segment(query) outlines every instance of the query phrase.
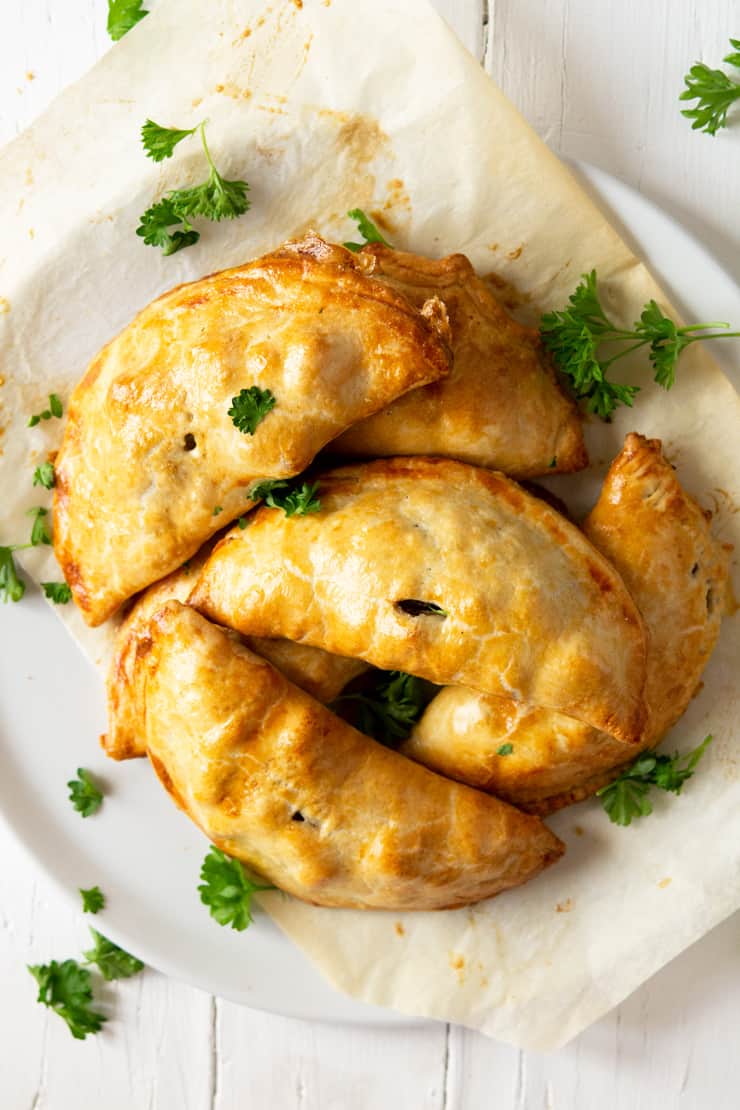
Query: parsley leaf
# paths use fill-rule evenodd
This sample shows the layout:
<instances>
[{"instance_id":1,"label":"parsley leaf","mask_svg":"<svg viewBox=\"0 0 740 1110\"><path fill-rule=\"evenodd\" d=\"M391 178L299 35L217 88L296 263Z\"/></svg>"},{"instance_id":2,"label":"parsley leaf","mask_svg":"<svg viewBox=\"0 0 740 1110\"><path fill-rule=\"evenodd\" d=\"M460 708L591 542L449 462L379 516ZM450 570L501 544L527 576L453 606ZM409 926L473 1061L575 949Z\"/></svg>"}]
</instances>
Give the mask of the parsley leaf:
<instances>
[{"instance_id":1,"label":"parsley leaf","mask_svg":"<svg viewBox=\"0 0 740 1110\"><path fill-rule=\"evenodd\" d=\"M97 914L105 905L105 897L97 885L88 889L78 888L82 899L83 911L85 913Z\"/></svg>"},{"instance_id":2,"label":"parsley leaf","mask_svg":"<svg viewBox=\"0 0 740 1110\"><path fill-rule=\"evenodd\" d=\"M146 210L135 233L144 239L145 244L161 247L166 257L197 242L201 235L188 224L176 210L171 199L165 197ZM180 223L184 224L182 228L173 232L168 229Z\"/></svg>"},{"instance_id":3,"label":"parsley leaf","mask_svg":"<svg viewBox=\"0 0 740 1110\"><path fill-rule=\"evenodd\" d=\"M277 401L269 389L263 390L255 385L248 388L242 389L237 396L232 397L232 404L228 411L233 423L238 430L244 434L254 435L258 425L274 407Z\"/></svg>"},{"instance_id":4,"label":"parsley leaf","mask_svg":"<svg viewBox=\"0 0 740 1110\"><path fill-rule=\"evenodd\" d=\"M126 33L149 13L142 6L143 0L108 0L107 32L114 41L120 40Z\"/></svg>"},{"instance_id":5,"label":"parsley leaf","mask_svg":"<svg viewBox=\"0 0 740 1110\"><path fill-rule=\"evenodd\" d=\"M55 470L53 462L47 461L35 468L32 483L34 487L38 485L48 490L52 489L55 484Z\"/></svg>"},{"instance_id":6,"label":"parsley leaf","mask_svg":"<svg viewBox=\"0 0 740 1110\"><path fill-rule=\"evenodd\" d=\"M93 928L89 929L95 943L94 948L83 953L88 963L96 965L106 982L122 978L128 978L141 971L145 965L141 960L131 955Z\"/></svg>"},{"instance_id":7,"label":"parsley leaf","mask_svg":"<svg viewBox=\"0 0 740 1110\"><path fill-rule=\"evenodd\" d=\"M142 139L149 155L159 161L171 154L177 141L198 130L209 167L209 175L206 181L196 186L171 190L159 201L145 211L136 234L144 239L145 244L161 247L166 256L197 242L200 234L192 228L189 219L202 216L216 222L226 219L233 219L245 213L250 206L247 196L250 187L244 180L226 180L217 170L208 146L205 134L205 120L190 132L163 129L148 119L142 129ZM182 223L182 228L174 231L168 229Z\"/></svg>"},{"instance_id":8,"label":"parsley leaf","mask_svg":"<svg viewBox=\"0 0 740 1110\"><path fill-rule=\"evenodd\" d=\"M540 321L540 333L544 345L551 353L559 370L568 378L576 398L585 400L587 409L608 421L619 404L631 407L640 387L615 383L606 377L609 367L619 359L644 346L649 346L648 356L654 371L654 380L668 390L674 384L676 363L683 350L692 343L705 339L737 336L737 332L710 332L711 328L729 328L729 324L718 322L679 327L663 313L654 299L644 306L639 320L630 330L620 329L607 317L598 297L596 271L585 274L569 300L569 308L545 314ZM609 357L600 357L600 348L605 342L617 350Z\"/></svg>"},{"instance_id":9,"label":"parsley leaf","mask_svg":"<svg viewBox=\"0 0 740 1110\"><path fill-rule=\"evenodd\" d=\"M697 101L696 106L690 109L683 109L681 114L692 121L692 129L699 129L710 135L715 135L720 128L727 126L727 112L734 102L740 98L740 84L718 69L712 69L703 63L696 62L684 78L685 88L678 98L683 101ZM725 56L723 60L740 69L740 40L729 39L735 52Z\"/></svg>"},{"instance_id":10,"label":"parsley leaf","mask_svg":"<svg viewBox=\"0 0 740 1110\"><path fill-rule=\"evenodd\" d=\"M611 821L621 826L629 826L632 820L652 813L652 806L648 796L653 786L662 790L680 794L685 783L693 774L697 765L713 738L709 734L699 746L683 756L677 752L672 756L651 751L644 752L611 783L596 791Z\"/></svg>"},{"instance_id":11,"label":"parsley leaf","mask_svg":"<svg viewBox=\"0 0 740 1110\"><path fill-rule=\"evenodd\" d=\"M39 987L37 1000L55 1011L67 1024L74 1038L84 1040L87 1034L97 1033L106 1020L105 1016L91 1008L92 996L91 976L89 972L71 958L60 963L54 960L45 965L28 965L28 969L35 979Z\"/></svg>"},{"instance_id":12,"label":"parsley leaf","mask_svg":"<svg viewBox=\"0 0 740 1110\"><path fill-rule=\"evenodd\" d=\"M164 128L148 118L141 129L141 139L147 155L156 162L160 162L172 156L176 147L182 140L195 133L197 126L193 128L184 130Z\"/></svg>"},{"instance_id":13,"label":"parsley leaf","mask_svg":"<svg viewBox=\"0 0 740 1110\"><path fill-rule=\"evenodd\" d=\"M208 906L211 916L222 926L229 925L237 931L244 931L252 921L251 910L251 899L254 892L275 889L271 884L258 884L248 877L239 861L230 857L212 845L210 851L203 861L200 876L202 883L198 888L202 903Z\"/></svg>"},{"instance_id":14,"label":"parsley leaf","mask_svg":"<svg viewBox=\"0 0 740 1110\"><path fill-rule=\"evenodd\" d=\"M382 742L405 739L423 712L430 699L425 683L417 677L400 671L378 672L378 681L374 688L342 695L335 699L330 708L350 702L355 712L355 724L360 731Z\"/></svg>"},{"instance_id":15,"label":"parsley leaf","mask_svg":"<svg viewBox=\"0 0 740 1110\"><path fill-rule=\"evenodd\" d=\"M49 407L41 412L33 415L29 418L27 426L33 427L39 424L41 420L49 420L53 418L60 418L63 414L63 408L62 403L57 394L53 393L49 395Z\"/></svg>"},{"instance_id":16,"label":"parsley leaf","mask_svg":"<svg viewBox=\"0 0 740 1110\"><path fill-rule=\"evenodd\" d=\"M52 539L48 527L46 519L48 515L48 510L42 507L38 506L28 510L26 515L32 516L33 520L30 539L31 546L48 545L52 545Z\"/></svg>"},{"instance_id":17,"label":"parsley leaf","mask_svg":"<svg viewBox=\"0 0 740 1110\"><path fill-rule=\"evenodd\" d=\"M71 589L66 582L40 582L46 598L50 600L55 604L66 604L70 602L72 598L72 594Z\"/></svg>"},{"instance_id":18,"label":"parsley leaf","mask_svg":"<svg viewBox=\"0 0 740 1110\"><path fill-rule=\"evenodd\" d=\"M496 754L500 756L505 756L509 755L513 753L514 748L512 743L503 743L497 750Z\"/></svg>"},{"instance_id":19,"label":"parsley leaf","mask_svg":"<svg viewBox=\"0 0 740 1110\"><path fill-rule=\"evenodd\" d=\"M78 768L77 774L79 778L68 781L67 785L70 791L69 798L74 808L85 818L90 816L97 812L102 803L104 795L96 785L89 772L82 768Z\"/></svg>"},{"instance_id":20,"label":"parsley leaf","mask_svg":"<svg viewBox=\"0 0 740 1110\"><path fill-rule=\"evenodd\" d=\"M5 604L9 601L16 602L20 601L25 593L25 583L19 576L12 553L16 546L0 546L0 596Z\"/></svg>"},{"instance_id":21,"label":"parsley leaf","mask_svg":"<svg viewBox=\"0 0 740 1110\"><path fill-rule=\"evenodd\" d=\"M364 239L364 243L346 242L343 244L346 248L354 252L358 252L368 243L379 243L390 247L391 246L381 233L374 223L363 210L356 208L351 210L347 213L348 217L356 222L358 226L358 230Z\"/></svg>"},{"instance_id":22,"label":"parsley leaf","mask_svg":"<svg viewBox=\"0 0 740 1110\"><path fill-rule=\"evenodd\" d=\"M272 480L268 479L255 484L250 490L249 494L250 500L263 500L267 506L277 509L282 509L287 517L295 515L303 516L320 511L322 503L317 495L320 487L318 482L311 483L304 481L300 486L291 484L288 480Z\"/></svg>"}]
</instances>

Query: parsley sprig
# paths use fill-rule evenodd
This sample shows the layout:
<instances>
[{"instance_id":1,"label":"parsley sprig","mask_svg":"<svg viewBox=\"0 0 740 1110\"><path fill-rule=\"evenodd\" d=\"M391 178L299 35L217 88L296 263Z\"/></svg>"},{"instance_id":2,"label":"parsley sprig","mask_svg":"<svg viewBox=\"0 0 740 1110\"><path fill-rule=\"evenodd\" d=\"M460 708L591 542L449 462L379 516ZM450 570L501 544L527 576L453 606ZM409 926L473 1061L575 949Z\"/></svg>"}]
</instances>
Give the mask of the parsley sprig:
<instances>
[{"instance_id":1,"label":"parsley sprig","mask_svg":"<svg viewBox=\"0 0 740 1110\"><path fill-rule=\"evenodd\" d=\"M48 408L41 411L40 413L34 414L29 418L27 426L34 427L39 424L42 420L46 421L55 418L61 418L63 414L63 405L58 395L53 393L48 396L49 404Z\"/></svg>"},{"instance_id":2,"label":"parsley sprig","mask_svg":"<svg viewBox=\"0 0 740 1110\"><path fill-rule=\"evenodd\" d=\"M694 773L696 767L714 737L708 735L699 746L684 755L676 753L672 756L652 751L645 751L614 781L596 792L611 822L621 826L629 826L632 820L652 814L652 806L649 796L652 786L679 795L685 783Z\"/></svg>"},{"instance_id":3,"label":"parsley sprig","mask_svg":"<svg viewBox=\"0 0 740 1110\"><path fill-rule=\"evenodd\" d=\"M160 247L165 255L170 255L197 242L201 235L189 222L194 218L203 217L216 222L226 219L234 219L246 212L250 206L247 194L249 187L244 180L226 180L217 169L206 141L205 120L191 130L165 129L148 118L142 128L142 142L149 157L158 162L171 156L177 144L198 131L209 168L208 179L197 186L171 190L159 201L148 208L143 215L136 233L149 245Z\"/></svg>"},{"instance_id":4,"label":"parsley sprig","mask_svg":"<svg viewBox=\"0 0 740 1110\"><path fill-rule=\"evenodd\" d=\"M54 960L44 965L28 965L28 969L35 979L39 987L37 1001L54 1010L67 1024L74 1038L84 1040L88 1034L98 1033L106 1019L105 1015L92 1008L92 979L89 971L71 958L60 962Z\"/></svg>"},{"instance_id":5,"label":"parsley sprig","mask_svg":"<svg viewBox=\"0 0 740 1110\"><path fill-rule=\"evenodd\" d=\"M247 388L242 389L237 396L232 397L232 403L228 413L235 427L244 434L254 435L256 429L259 424L275 406L276 399L270 390L253 385Z\"/></svg>"},{"instance_id":6,"label":"parsley sprig","mask_svg":"<svg viewBox=\"0 0 740 1110\"><path fill-rule=\"evenodd\" d=\"M696 62L684 78L685 88L678 98L683 101L697 101L696 106L690 109L682 109L682 115L692 120L692 129L698 129L709 135L715 135L717 131L727 125L727 114L729 109L736 100L740 99L740 82L732 79L720 69L713 69L700 62ZM740 39L729 39L734 51L725 56L723 61L740 69Z\"/></svg>"},{"instance_id":7,"label":"parsley sprig","mask_svg":"<svg viewBox=\"0 0 740 1110\"><path fill-rule=\"evenodd\" d=\"M384 743L405 739L422 714L430 699L425 683L417 677L400 671L378 672L376 685L372 688L340 695L332 704L331 708L340 707L349 703L353 711L353 722L360 731Z\"/></svg>"},{"instance_id":8,"label":"parsley sprig","mask_svg":"<svg viewBox=\"0 0 740 1110\"><path fill-rule=\"evenodd\" d=\"M270 884L260 884L250 879L239 861L230 857L212 845L210 851L203 861L200 876L202 882L198 889L202 903L208 906L211 916L222 926L229 925L237 931L244 931L253 920L251 913L251 899L254 892L276 889Z\"/></svg>"},{"instance_id":9,"label":"parsley sprig","mask_svg":"<svg viewBox=\"0 0 740 1110\"><path fill-rule=\"evenodd\" d=\"M13 554L15 550L24 549L31 546L30 544L18 545L0 546L0 596L4 603L10 602L19 602L24 596L26 587L25 583L18 573Z\"/></svg>"},{"instance_id":10,"label":"parsley sprig","mask_svg":"<svg viewBox=\"0 0 740 1110\"><path fill-rule=\"evenodd\" d=\"M82 901L83 912L86 913L96 914L105 907L105 896L97 885L87 889L79 888Z\"/></svg>"},{"instance_id":11,"label":"parsley sprig","mask_svg":"<svg viewBox=\"0 0 740 1110\"><path fill-rule=\"evenodd\" d=\"M105 1015L93 1009L92 977L87 967L96 966L106 981L129 977L141 971L144 966L142 961L126 952L94 929L90 929L95 947L84 953L85 963L70 959L59 962L54 960L44 965L27 965L39 987L37 1001L54 1010L67 1024L73 1037L84 1040L87 1035L98 1033L107 1019ZM89 912L95 912L102 907L102 896L95 886L91 891L81 891L83 897L97 893L96 908ZM89 906L83 905L86 912Z\"/></svg>"},{"instance_id":12,"label":"parsley sprig","mask_svg":"<svg viewBox=\"0 0 740 1110\"><path fill-rule=\"evenodd\" d=\"M631 329L619 329L606 315L598 296L596 270L583 275L565 310L545 314L540 321L540 331L544 346L551 352L559 369L569 380L576 397L585 400L587 409L608 421L619 404L631 407L640 387L613 382L606 376L613 363L639 349L647 346L655 381L668 390L674 385L676 364L682 352L691 344L706 339L734 337L740 333L727 331L716 332L709 329L729 328L730 324L719 322L679 326L663 313L655 301L651 300L643 309L640 318ZM607 356L601 353L605 343L613 353Z\"/></svg>"},{"instance_id":13,"label":"parsley sprig","mask_svg":"<svg viewBox=\"0 0 740 1110\"><path fill-rule=\"evenodd\" d=\"M55 484L55 470L54 465L51 461L47 461L35 468L32 482L33 486L41 486L48 490L52 489Z\"/></svg>"},{"instance_id":14,"label":"parsley sprig","mask_svg":"<svg viewBox=\"0 0 740 1110\"><path fill-rule=\"evenodd\" d=\"M77 779L69 780L67 784L70 792L69 799L72 805L83 818L89 817L97 812L102 804L104 795L97 785L88 771L83 768L77 768Z\"/></svg>"},{"instance_id":15,"label":"parsley sprig","mask_svg":"<svg viewBox=\"0 0 740 1110\"><path fill-rule=\"evenodd\" d=\"M265 479L251 487L249 494L251 500L263 500L268 507L282 509L287 517L307 515L321 510L321 502L318 493L320 486L319 481L311 483L304 481L299 485L286 480L277 480Z\"/></svg>"},{"instance_id":16,"label":"parsley sprig","mask_svg":"<svg viewBox=\"0 0 740 1110\"><path fill-rule=\"evenodd\" d=\"M110 37L115 41L119 40L149 13L142 8L143 0L108 0L107 30Z\"/></svg>"},{"instance_id":17,"label":"parsley sprig","mask_svg":"<svg viewBox=\"0 0 740 1110\"><path fill-rule=\"evenodd\" d=\"M364 242L360 243L356 242L344 242L344 247L354 252L359 252L367 243L379 243L390 247L391 245L383 236L375 224L362 209L356 208L351 210L346 215L357 223L359 233L363 236Z\"/></svg>"},{"instance_id":18,"label":"parsley sprig","mask_svg":"<svg viewBox=\"0 0 740 1110\"><path fill-rule=\"evenodd\" d=\"M143 961L130 954L93 928L90 929L95 947L83 953L86 958L87 965L96 965L105 980L110 981L122 978L128 978L141 971L144 967Z\"/></svg>"},{"instance_id":19,"label":"parsley sprig","mask_svg":"<svg viewBox=\"0 0 740 1110\"><path fill-rule=\"evenodd\" d=\"M56 605L67 604L72 600L72 590L66 582L55 582L41 582L45 597Z\"/></svg>"}]
</instances>

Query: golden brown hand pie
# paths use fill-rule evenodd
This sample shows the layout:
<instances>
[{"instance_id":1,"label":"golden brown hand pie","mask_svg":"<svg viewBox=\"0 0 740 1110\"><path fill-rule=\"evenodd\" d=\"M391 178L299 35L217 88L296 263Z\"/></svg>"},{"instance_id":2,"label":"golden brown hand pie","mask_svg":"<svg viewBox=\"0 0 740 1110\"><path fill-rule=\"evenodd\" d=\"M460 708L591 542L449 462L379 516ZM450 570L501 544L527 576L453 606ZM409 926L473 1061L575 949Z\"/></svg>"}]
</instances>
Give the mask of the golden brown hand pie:
<instances>
[{"instance_id":1,"label":"golden brown hand pie","mask_svg":"<svg viewBox=\"0 0 740 1110\"><path fill-rule=\"evenodd\" d=\"M351 424L382 408L407 390L446 375L450 358L439 333L447 329L444 308L432 301L421 314L398 294L365 276L351 253L311 236L253 262L174 289L151 304L96 357L72 396L62 448L56 462L54 547L57 558L86 621L95 626L111 615L126 598L173 570L196 552L207 538L251 507L248 492L256 478L293 476L304 469L321 447ZM276 403L250 434L236 427L229 413L233 398L251 387L271 391Z\"/></svg>"},{"instance_id":2,"label":"golden brown hand pie","mask_svg":"<svg viewBox=\"0 0 740 1110\"><path fill-rule=\"evenodd\" d=\"M654 745L683 713L695 691L718 636L727 579L727 552L712 538L706 514L682 488L671 465L662 457L660 443L632 433L608 473L599 500L584 526L589 538L620 572L644 616L649 634L645 696L649 715L637 750ZM405 754L442 773L487 790L535 812L547 812L583 798L614 777L617 769L636 755L609 736L567 716L480 695L460 688L440 691L402 747ZM497 754L502 745L512 744L511 754Z\"/></svg>"},{"instance_id":3,"label":"golden brown hand pie","mask_svg":"<svg viewBox=\"0 0 740 1110\"><path fill-rule=\"evenodd\" d=\"M107 680L108 730L101 738L101 744L111 759L122 760L146 755L141 708L135 701L134 668L138 646L146 637L150 618L169 600L186 601L213 545L207 543L187 564L151 586L136 599L117 633L112 661ZM314 648L284 640L273 640L255 637L246 639L247 646L274 664L292 681L322 702L332 701L350 680L365 670L367 665L359 660L341 658Z\"/></svg>"},{"instance_id":4,"label":"golden brown hand pie","mask_svg":"<svg viewBox=\"0 0 740 1110\"><path fill-rule=\"evenodd\" d=\"M143 707L148 753L162 781L177 802L216 845L286 891L319 905L402 910L440 909L477 901L526 881L562 855L563 845L541 822L489 796L441 778L361 734L290 683L276 669L188 607L172 601L154 615L134 669L138 703Z\"/></svg>"},{"instance_id":5,"label":"golden brown hand pie","mask_svg":"<svg viewBox=\"0 0 740 1110\"><path fill-rule=\"evenodd\" d=\"M453 368L449 378L414 392L348 430L331 448L343 454L375 456L437 454L500 470L520 479L546 473L574 471L588 464L577 407L562 394L536 332L514 321L475 273L466 256L458 254L436 261L372 243L358 257L372 277L420 306L434 294L445 303L452 331Z\"/></svg>"},{"instance_id":6,"label":"golden brown hand pie","mask_svg":"<svg viewBox=\"0 0 740 1110\"><path fill-rule=\"evenodd\" d=\"M267 507L258 509L247 532L234 529L214 548L189 601L206 615L245 634L286 638L366 661L382 669L407 671L441 685L455 684L566 712L630 742L640 735L644 714L645 639L642 619L619 576L576 527L502 475L448 460L414 457L353 466L331 472L320 479L321 512L294 518Z\"/></svg>"}]
</instances>

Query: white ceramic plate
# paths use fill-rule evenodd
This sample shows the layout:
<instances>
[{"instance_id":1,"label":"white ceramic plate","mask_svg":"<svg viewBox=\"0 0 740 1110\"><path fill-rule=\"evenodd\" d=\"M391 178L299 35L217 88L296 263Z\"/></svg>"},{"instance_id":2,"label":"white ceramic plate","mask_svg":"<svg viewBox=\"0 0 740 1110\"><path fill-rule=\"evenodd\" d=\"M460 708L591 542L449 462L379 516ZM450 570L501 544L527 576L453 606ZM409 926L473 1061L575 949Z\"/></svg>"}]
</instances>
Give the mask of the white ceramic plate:
<instances>
[{"instance_id":1,"label":"white ceramic plate","mask_svg":"<svg viewBox=\"0 0 740 1110\"><path fill-rule=\"evenodd\" d=\"M38 593L30 588L22 604L3 607L0 676L0 811L37 862L66 893L78 901L77 888L99 884L108 898L99 923L103 932L162 972L252 1007L291 1016L348 1022L409 1024L407 1018L354 1001L334 991L304 957L263 914L245 934L218 927L198 898L199 868L207 846L202 836L172 805L143 759L114 766L95 743L106 724L102 683ZM739 320L740 302L736 285L698 242L635 191L601 172L581 165L577 172L686 313L697 319ZM106 800L98 816L83 821L68 803L66 784L80 764L90 769L106 786ZM729 342L716 351L728 371L740 364L740 347Z\"/></svg>"}]
</instances>

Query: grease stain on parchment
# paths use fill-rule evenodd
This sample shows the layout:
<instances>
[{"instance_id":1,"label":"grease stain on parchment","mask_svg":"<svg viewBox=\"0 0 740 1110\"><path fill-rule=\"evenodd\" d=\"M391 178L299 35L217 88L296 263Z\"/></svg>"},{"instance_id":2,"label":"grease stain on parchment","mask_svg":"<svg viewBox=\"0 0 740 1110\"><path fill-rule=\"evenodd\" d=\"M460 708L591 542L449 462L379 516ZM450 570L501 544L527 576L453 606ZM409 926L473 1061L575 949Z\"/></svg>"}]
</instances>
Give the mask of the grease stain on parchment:
<instances>
[{"instance_id":1,"label":"grease stain on parchment","mask_svg":"<svg viewBox=\"0 0 740 1110\"><path fill-rule=\"evenodd\" d=\"M11 309L10 303L8 299L4 297L0 296L0 316L5 315L10 313Z\"/></svg>"}]
</instances>

